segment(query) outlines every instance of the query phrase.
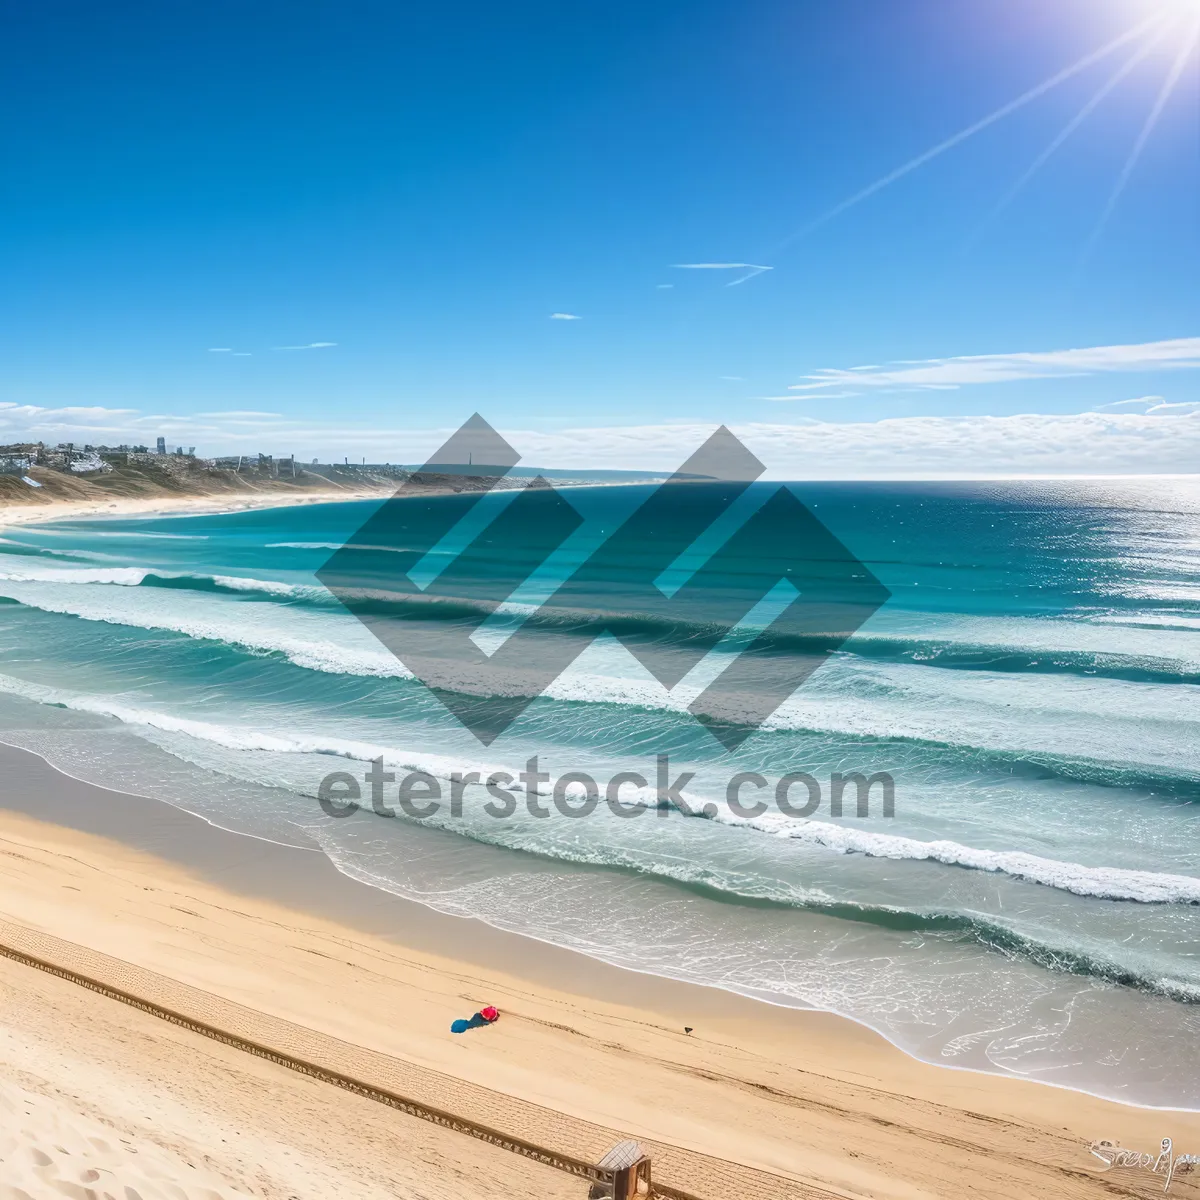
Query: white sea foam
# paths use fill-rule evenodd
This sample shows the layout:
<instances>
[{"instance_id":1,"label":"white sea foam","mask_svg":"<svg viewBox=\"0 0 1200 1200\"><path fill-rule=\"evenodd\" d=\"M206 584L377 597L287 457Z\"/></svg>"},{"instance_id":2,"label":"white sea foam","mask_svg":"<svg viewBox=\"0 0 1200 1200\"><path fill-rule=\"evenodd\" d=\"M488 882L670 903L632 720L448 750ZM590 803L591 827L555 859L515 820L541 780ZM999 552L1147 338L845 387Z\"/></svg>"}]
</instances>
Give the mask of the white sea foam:
<instances>
[{"instance_id":1,"label":"white sea foam","mask_svg":"<svg viewBox=\"0 0 1200 1200\"><path fill-rule=\"evenodd\" d=\"M82 584L89 583L133 587L140 586L147 575L152 573L149 568L131 567L99 568L74 568L41 566L35 567L11 567L7 566L0 573L0 580L16 582L38 582L62 584Z\"/></svg>"},{"instance_id":2,"label":"white sea foam","mask_svg":"<svg viewBox=\"0 0 1200 1200\"><path fill-rule=\"evenodd\" d=\"M279 653L298 667L330 674L410 678L412 674L348 613L290 610L284 620L275 605L246 604L220 594L138 589L116 599L108 587L62 589L47 581L0 580L0 592L30 607L100 623L175 633L191 638L219 642L259 654Z\"/></svg>"},{"instance_id":3,"label":"white sea foam","mask_svg":"<svg viewBox=\"0 0 1200 1200\"><path fill-rule=\"evenodd\" d=\"M278 754L306 754L336 757L367 763L381 758L385 767L426 773L448 780L453 772L479 772L485 777L502 768L492 765L471 763L441 755L411 751L355 739L333 738L305 733L272 733L179 716L126 703L116 698L78 693L0 674L0 691L40 703L113 718L126 725L146 727L181 734L234 751L244 752L261 751Z\"/></svg>"},{"instance_id":4,"label":"white sea foam","mask_svg":"<svg viewBox=\"0 0 1200 1200\"><path fill-rule=\"evenodd\" d=\"M872 619L847 645L851 650L856 643L928 643L932 651L944 646L1028 654L1097 654L1123 659L1172 663L1192 669L1200 668L1200 637L1188 630L1167 631L1151 628L1126 628L1117 634L1111 613L1065 618L965 616L952 613L898 613ZM1119 617L1120 625L1143 624L1131 614Z\"/></svg>"},{"instance_id":5,"label":"white sea foam","mask_svg":"<svg viewBox=\"0 0 1200 1200\"><path fill-rule=\"evenodd\" d=\"M243 576L198 574L190 572L175 572L148 567L78 568L42 566L34 567L10 567L0 571L0 581L23 583L52 583L62 585L98 585L132 587L141 587L148 577L179 580L194 580L201 583L208 582L232 590L261 593L270 596L321 599L329 596L325 589L317 586Z\"/></svg>"},{"instance_id":6,"label":"white sea foam","mask_svg":"<svg viewBox=\"0 0 1200 1200\"><path fill-rule=\"evenodd\" d=\"M400 546L378 545L362 543L330 542L298 542L285 542L267 543L265 548L325 549L337 551L344 549L392 553L417 553L412 548ZM437 550L427 552L431 554L439 554Z\"/></svg>"},{"instance_id":7,"label":"white sea foam","mask_svg":"<svg viewBox=\"0 0 1200 1200\"><path fill-rule=\"evenodd\" d=\"M713 819L732 825L746 826L781 837L816 845L844 854L857 853L888 859L930 861L981 871L1000 873L1082 896L1150 903L1200 904L1200 877L1109 867L1096 867L1050 859L1018 851L1001 851L973 848L949 840L923 841L901 836L881 834L827 822L789 818L779 813L769 813L757 818L742 818L720 809Z\"/></svg>"},{"instance_id":8,"label":"white sea foam","mask_svg":"<svg viewBox=\"0 0 1200 1200\"><path fill-rule=\"evenodd\" d=\"M1003 874L1081 896L1155 904L1200 904L1200 879L1191 876L1064 862L1022 852L979 849L948 840L924 841L818 821L790 818L776 812L749 819L736 816L723 806L710 806L708 816L721 823L816 845L840 854L856 853L876 858L938 862L946 865ZM38 702L114 718L127 725L148 727L193 738L234 751L321 755L366 762L381 758L386 767L410 771L423 771L447 780L454 773L479 772L484 779L499 767L440 755L411 751L365 741L302 733L268 732L181 717L130 704L114 698L80 694L0 675L0 691ZM651 789L629 789L622 802L655 806L659 802ZM700 810L700 797L683 793L688 809Z\"/></svg>"},{"instance_id":9,"label":"white sea foam","mask_svg":"<svg viewBox=\"0 0 1200 1200\"><path fill-rule=\"evenodd\" d=\"M292 584L280 581L266 580L250 577L222 575L212 575L211 579L216 585L235 591L253 592L282 597L295 597L324 598L327 593L321 588L308 585Z\"/></svg>"},{"instance_id":10,"label":"white sea foam","mask_svg":"<svg viewBox=\"0 0 1200 1200\"><path fill-rule=\"evenodd\" d=\"M951 613L924 614L893 613L872 619L846 646L851 651L856 644L926 643L932 656L942 647L973 648L992 652L1053 655L1057 653L1102 655L1129 662L1174 666L1182 670L1200 670L1200 629L1186 618L1164 622L1160 613L1100 613L1064 618L967 616ZM0 581L54 582L63 585L100 584L138 588L149 575L184 580L210 581L223 587L282 598L329 600L329 593L321 586L255 577L158 570L148 567L80 568L2 564ZM500 606L493 619L511 615L529 616L537 607L511 601ZM269 547L341 549L338 543L272 542ZM397 599L385 589L362 589L362 598ZM403 553L404 547L365 546L360 548Z\"/></svg>"},{"instance_id":11,"label":"white sea foam","mask_svg":"<svg viewBox=\"0 0 1200 1200\"><path fill-rule=\"evenodd\" d=\"M944 671L918 664L864 660L845 654L834 657L764 724L765 730L828 733L883 739L906 739L1016 754L1051 754L1060 758L1158 770L1200 772L1200 752L1191 733L1198 688L1185 684L1170 688L1100 677L1061 677L1047 690L1041 677L1002 672ZM333 674L411 678L411 674L351 615L335 610L246 604L216 593L132 587L119 601L107 585L55 587L65 569L37 568L0 575L0 593L45 611L75 615L86 620L173 632L189 637L222 642L258 653L279 653L301 668ZM706 681L692 677L668 692L614 641L602 639L544 692L560 701L637 707L651 711L683 713ZM479 684L469 663L463 665L460 690L468 693ZM540 681L505 677L513 695ZM76 570L68 574L109 580L114 570ZM141 568L118 568L117 578L129 578ZM253 580L248 586L301 586Z\"/></svg>"},{"instance_id":12,"label":"white sea foam","mask_svg":"<svg viewBox=\"0 0 1200 1200\"><path fill-rule=\"evenodd\" d=\"M1103 614L1090 617L1090 621L1100 624L1180 631L1200 631L1200 617L1168 611L1159 612L1124 614Z\"/></svg>"},{"instance_id":13,"label":"white sea foam","mask_svg":"<svg viewBox=\"0 0 1200 1200\"><path fill-rule=\"evenodd\" d=\"M172 540L209 540L211 535L170 533L162 532L140 531L102 531L89 528L87 535L91 536L117 538L134 538Z\"/></svg>"}]
</instances>

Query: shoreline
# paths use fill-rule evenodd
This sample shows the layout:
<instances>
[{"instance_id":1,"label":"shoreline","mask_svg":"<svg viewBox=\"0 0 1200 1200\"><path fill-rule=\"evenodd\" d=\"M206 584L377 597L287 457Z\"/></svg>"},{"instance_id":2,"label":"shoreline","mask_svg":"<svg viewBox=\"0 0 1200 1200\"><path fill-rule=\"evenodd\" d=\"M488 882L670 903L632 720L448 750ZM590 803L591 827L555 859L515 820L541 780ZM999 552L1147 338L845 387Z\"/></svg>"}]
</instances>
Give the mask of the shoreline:
<instances>
[{"instance_id":1,"label":"shoreline","mask_svg":"<svg viewBox=\"0 0 1200 1200\"><path fill-rule=\"evenodd\" d=\"M82 780L31 751L4 743L0 732L0 775L10 781L0 796L0 824L9 814L118 844L139 853L148 854L230 890L337 921L367 935L392 937L398 925L405 929L404 944L423 952L445 952L493 970L505 970L518 957L531 982L543 987L569 980L574 988L594 999L615 1002L636 980L644 1003L655 1003L668 1015L678 1008L738 1019L770 1012L817 1014L853 1025L890 1046L886 1039L859 1021L809 1006L779 1004L727 990L617 966L550 942L490 925L484 919L453 916L359 881L340 872L318 846L302 847L253 834L233 831L165 801L114 790ZM31 759L36 765L37 796L12 784L27 781ZM50 780L76 785L52 793ZM907 1060L920 1061L896 1048Z\"/></svg>"},{"instance_id":2,"label":"shoreline","mask_svg":"<svg viewBox=\"0 0 1200 1200\"><path fill-rule=\"evenodd\" d=\"M1061 1087L920 1062L852 1020L818 1010L783 1007L713 988L636 973L467 919L448 916L342 876L322 854L230 833L170 805L81 783L30 752L2 746L0 767L7 781L0 811L0 915L234 1000L534 1104L854 1196L912 1197L960 1194L968 1180L979 1196L1067 1197L1108 1194L1103 1174L1093 1176L1084 1140L1106 1136L1145 1150L1169 1133L1184 1153L1200 1146L1200 1114L1127 1105L1077 1092L1065 1113ZM461 1041L446 1034L449 1019L494 1000L509 1022ZM1200 1196L1189 1182L1173 1192Z\"/></svg>"},{"instance_id":3,"label":"shoreline","mask_svg":"<svg viewBox=\"0 0 1200 1200\"><path fill-rule=\"evenodd\" d=\"M225 513L318 504L389 498L393 492L387 489L347 489L335 491L278 492L251 494L233 492L215 495L193 496L118 497L113 499L56 499L48 502L25 505L0 505L0 528L47 523L55 520L94 517L124 518L138 515L147 519Z\"/></svg>"},{"instance_id":4,"label":"shoreline","mask_svg":"<svg viewBox=\"0 0 1200 1200\"><path fill-rule=\"evenodd\" d=\"M35 499L21 504L0 500L0 528L40 524L62 519L144 517L148 519L231 513L256 510L393 498L401 484L396 480L394 486L300 490L224 491L198 494L139 496L95 496L84 499L61 497ZM636 486L646 481L560 481L552 485L561 490L583 487L621 487ZM454 487L433 482L405 496L438 496L459 494Z\"/></svg>"}]
</instances>

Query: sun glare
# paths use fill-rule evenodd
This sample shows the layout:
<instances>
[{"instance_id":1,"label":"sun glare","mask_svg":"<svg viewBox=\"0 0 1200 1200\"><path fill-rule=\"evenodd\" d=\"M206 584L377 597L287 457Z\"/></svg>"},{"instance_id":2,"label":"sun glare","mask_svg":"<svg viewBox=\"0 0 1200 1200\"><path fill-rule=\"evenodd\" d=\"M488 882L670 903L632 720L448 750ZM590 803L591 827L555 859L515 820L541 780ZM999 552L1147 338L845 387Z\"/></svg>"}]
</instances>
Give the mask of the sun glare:
<instances>
[{"instance_id":1,"label":"sun glare","mask_svg":"<svg viewBox=\"0 0 1200 1200\"><path fill-rule=\"evenodd\" d=\"M992 216L1003 210L1052 156L1118 86L1152 55L1163 53L1167 63L1161 86L1085 247L1084 259L1099 239L1163 111L1193 58L1200 41L1200 0L1137 0L1138 23L1028 90L841 201L780 242L774 252L779 251L965 141L1109 58L1124 53L1115 72L1106 79L998 203Z\"/></svg>"},{"instance_id":2,"label":"sun glare","mask_svg":"<svg viewBox=\"0 0 1200 1200\"><path fill-rule=\"evenodd\" d=\"M1146 18L1161 17L1168 18L1194 16L1200 15L1200 0L1132 0L1127 9L1134 18L1141 17Z\"/></svg>"},{"instance_id":3,"label":"sun glare","mask_svg":"<svg viewBox=\"0 0 1200 1200\"><path fill-rule=\"evenodd\" d=\"M1129 0L1121 7L1131 20L1149 22L1152 28L1177 28L1183 33L1200 19L1200 0Z\"/></svg>"}]
</instances>

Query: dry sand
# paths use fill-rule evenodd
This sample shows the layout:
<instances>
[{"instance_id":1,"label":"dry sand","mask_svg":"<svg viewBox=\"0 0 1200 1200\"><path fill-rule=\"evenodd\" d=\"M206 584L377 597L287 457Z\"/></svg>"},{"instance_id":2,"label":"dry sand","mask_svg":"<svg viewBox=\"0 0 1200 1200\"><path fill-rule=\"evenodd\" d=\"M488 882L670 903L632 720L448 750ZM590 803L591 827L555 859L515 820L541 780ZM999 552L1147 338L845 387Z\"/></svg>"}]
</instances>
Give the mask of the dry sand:
<instances>
[{"instance_id":1,"label":"dry sand","mask_svg":"<svg viewBox=\"0 0 1200 1200\"><path fill-rule=\"evenodd\" d=\"M0 814L0 919L81 944L172 981L195 988L231 1020L292 1022L328 1044L363 1048L362 1063L391 1063L404 1084L526 1136L587 1157L613 1132L650 1140L672 1183L724 1200L762 1195L916 1198L967 1196L1028 1200L1161 1194L1161 1180L1125 1172L1100 1174L1084 1143L1102 1136L1148 1151L1172 1135L1179 1151L1200 1151L1200 1114L1141 1110L1046 1086L921 1064L852 1022L825 1014L776 1008L715 991L641 976L427 910L344 879L319 854L236 837L154 801L122 796L66 779L29 754L4 748L5 804L54 818L55 825L12 811ZM281 1122L310 1165L278 1194L306 1197L361 1194L324 1185L338 1150L319 1125L306 1136L300 1115L314 1088L329 1091L322 1112L341 1116L364 1101L211 1044L181 1052L191 1034L146 1027L134 1064L156 1088L155 1104L138 1107L118 1077L72 1088L73 1109L227 1174L229 1188L248 1185L219 1152L216 1129L269 1140L264 1121ZM495 1175L497 1195L584 1195L578 1182L464 1137L425 1127L450 1142L436 1164L410 1161L400 1142L380 1149L381 1163L438 1197L451 1169L484 1178L502 1168L525 1182L514 1190ZM94 1030L107 1023L156 1021L74 987L78 1017L42 1031L48 1052L68 1054L92 1072ZM7 1002L0 1018L0 1079L50 1095L54 1072L36 1073L19 1051L30 1036ZM236 1111L210 1107L217 1062L222 1070L276 1072L269 1106L239 1090ZM704 1153L796 1182L773 1190L749 1174L730 1191ZM491 1001L504 1013L498 1025L455 1038L448 1023ZM0 960L0 976L9 997L38 972ZM105 820L125 822L121 842L96 836ZM1198 1197L1200 1187L1184 1178L1171 1194ZM421 1124L385 1110L375 1121ZM452 1195L477 1194L456 1182Z\"/></svg>"},{"instance_id":2,"label":"dry sand","mask_svg":"<svg viewBox=\"0 0 1200 1200\"><path fill-rule=\"evenodd\" d=\"M25 1200L29 1196L82 1194L90 1187L95 1195L125 1198L132 1189L144 1200L176 1200L180 1192L164 1190L164 1182L183 1183L182 1191L189 1199L244 1198L249 1194L229 1187L227 1181L146 1140L122 1138L108 1124L83 1116L61 1100L0 1081L0 1200Z\"/></svg>"},{"instance_id":3,"label":"dry sand","mask_svg":"<svg viewBox=\"0 0 1200 1200\"><path fill-rule=\"evenodd\" d=\"M0 1200L242 1200L481 1200L498 1196L544 1196L551 1200L581 1200L575 1181L557 1172L278 1067L92 993L71 983L0 958Z\"/></svg>"}]
</instances>

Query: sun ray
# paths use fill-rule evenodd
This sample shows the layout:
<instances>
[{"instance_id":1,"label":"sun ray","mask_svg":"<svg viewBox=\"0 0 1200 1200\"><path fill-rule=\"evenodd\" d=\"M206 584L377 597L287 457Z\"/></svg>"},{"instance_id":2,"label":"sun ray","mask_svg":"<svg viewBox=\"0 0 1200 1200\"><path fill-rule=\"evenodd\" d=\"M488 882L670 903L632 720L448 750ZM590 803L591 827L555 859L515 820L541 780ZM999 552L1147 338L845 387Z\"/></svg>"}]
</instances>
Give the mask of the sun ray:
<instances>
[{"instance_id":1,"label":"sun ray","mask_svg":"<svg viewBox=\"0 0 1200 1200\"><path fill-rule=\"evenodd\" d=\"M1116 87L1161 43L1169 30L1169 26L1149 40L1126 61L1087 102L1038 156L1021 176L1003 196L985 220L985 224L996 218L1017 196L1034 176Z\"/></svg>"},{"instance_id":2,"label":"sun ray","mask_svg":"<svg viewBox=\"0 0 1200 1200\"><path fill-rule=\"evenodd\" d=\"M983 130L1006 117L1160 25L1166 20L1161 13L1157 13L1096 50L1083 57L976 122L929 149L845 199L782 241L775 249L775 253L827 223L831 220Z\"/></svg>"},{"instance_id":3,"label":"sun ray","mask_svg":"<svg viewBox=\"0 0 1200 1200\"><path fill-rule=\"evenodd\" d=\"M1081 267L1085 264L1100 238L1164 109L1182 74L1185 66L1200 37L1200 16L1198 16L1184 40L1114 186L1106 204L1084 248L1080 262Z\"/></svg>"}]
</instances>

